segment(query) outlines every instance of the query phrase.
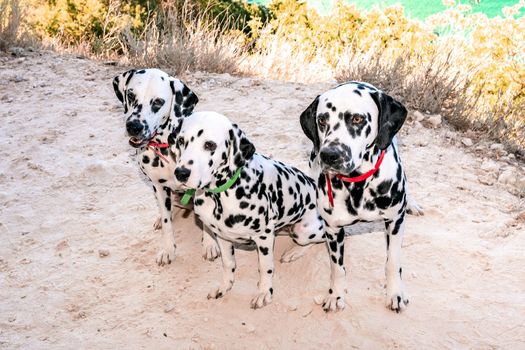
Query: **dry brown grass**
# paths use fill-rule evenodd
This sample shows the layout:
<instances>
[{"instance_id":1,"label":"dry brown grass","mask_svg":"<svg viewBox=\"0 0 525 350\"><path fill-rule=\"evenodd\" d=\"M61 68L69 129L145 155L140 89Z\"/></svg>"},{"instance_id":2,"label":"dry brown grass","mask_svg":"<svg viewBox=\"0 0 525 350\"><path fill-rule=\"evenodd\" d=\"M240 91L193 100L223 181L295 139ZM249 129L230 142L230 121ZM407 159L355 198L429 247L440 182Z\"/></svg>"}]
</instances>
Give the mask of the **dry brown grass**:
<instances>
[{"instance_id":1,"label":"dry brown grass","mask_svg":"<svg viewBox=\"0 0 525 350\"><path fill-rule=\"evenodd\" d=\"M224 27L228 25L216 19L209 18L207 11L197 12L192 10L191 6L187 4L179 11L167 11L149 19L144 31L138 36L132 34L130 30L125 30L120 37L121 46L129 63L138 66L154 66L167 69L180 76L188 71L202 71L218 73L228 73L235 74L241 72L241 63L246 57L247 51L243 42L244 37L241 31L233 31L225 32Z\"/></svg>"},{"instance_id":2,"label":"dry brown grass","mask_svg":"<svg viewBox=\"0 0 525 350\"><path fill-rule=\"evenodd\" d=\"M21 8L18 0L0 0L0 50L6 50L17 43L19 36L19 30L21 25L22 15Z\"/></svg>"},{"instance_id":3,"label":"dry brown grass","mask_svg":"<svg viewBox=\"0 0 525 350\"><path fill-rule=\"evenodd\" d=\"M468 72L461 71L459 67L454 63L453 50L438 49L428 60L423 61L421 57L414 53L404 52L389 52L385 50L371 50L365 53L355 53L349 56L346 62L342 63L336 74L336 79L340 81L357 80L369 82L399 99L410 108L434 114L440 113L457 127L466 128L470 124L468 120L470 111L476 110L478 101L477 96L468 93L471 86Z\"/></svg>"}]
</instances>

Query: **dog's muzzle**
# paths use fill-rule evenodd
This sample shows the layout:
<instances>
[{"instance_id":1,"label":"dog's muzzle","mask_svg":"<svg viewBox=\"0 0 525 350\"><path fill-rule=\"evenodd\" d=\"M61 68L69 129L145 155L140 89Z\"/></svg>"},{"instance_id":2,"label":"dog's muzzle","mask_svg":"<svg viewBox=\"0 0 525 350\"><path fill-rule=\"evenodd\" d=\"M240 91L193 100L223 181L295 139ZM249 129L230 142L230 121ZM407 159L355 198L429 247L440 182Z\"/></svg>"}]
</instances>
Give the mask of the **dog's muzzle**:
<instances>
[{"instance_id":1,"label":"dog's muzzle","mask_svg":"<svg viewBox=\"0 0 525 350\"><path fill-rule=\"evenodd\" d=\"M138 120L133 120L135 121L128 121L126 124L126 129L129 136L131 136L129 140L129 144L133 147L137 148L144 144L145 143L145 139L143 136L144 129L144 125Z\"/></svg>"},{"instance_id":2,"label":"dog's muzzle","mask_svg":"<svg viewBox=\"0 0 525 350\"><path fill-rule=\"evenodd\" d=\"M339 172L349 172L354 169L354 164L350 157L347 157L347 154L336 148L330 147L325 147L320 150L319 157L320 155L321 164L324 170L327 170Z\"/></svg>"}]
</instances>

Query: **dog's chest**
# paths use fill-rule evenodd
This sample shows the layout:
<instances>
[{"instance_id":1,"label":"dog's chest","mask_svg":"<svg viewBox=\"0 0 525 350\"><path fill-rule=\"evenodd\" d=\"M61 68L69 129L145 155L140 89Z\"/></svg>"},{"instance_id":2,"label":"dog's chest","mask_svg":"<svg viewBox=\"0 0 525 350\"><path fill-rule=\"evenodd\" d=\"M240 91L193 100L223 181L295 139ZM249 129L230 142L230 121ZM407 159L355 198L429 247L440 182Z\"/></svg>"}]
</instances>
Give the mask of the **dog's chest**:
<instances>
[{"instance_id":1,"label":"dog's chest","mask_svg":"<svg viewBox=\"0 0 525 350\"><path fill-rule=\"evenodd\" d=\"M144 173L154 184L158 184L172 188L173 188L175 184L173 179L175 167L175 162L173 158L169 157L167 152L163 152L167 154L165 155L161 153L162 157L149 148L147 148L137 154L137 159L141 168ZM157 152L162 152L158 148Z\"/></svg>"},{"instance_id":2,"label":"dog's chest","mask_svg":"<svg viewBox=\"0 0 525 350\"><path fill-rule=\"evenodd\" d=\"M372 185L362 187L351 185L339 190L334 190L333 195L334 204L332 208L329 203L329 196L322 191L318 191L318 205L322 217L330 226L335 227L347 226L360 221L364 221L369 222L395 218L404 204L405 199L404 182L396 182L395 179L390 179L373 183ZM379 192L379 190L384 183L390 183L389 191Z\"/></svg>"},{"instance_id":3,"label":"dog's chest","mask_svg":"<svg viewBox=\"0 0 525 350\"><path fill-rule=\"evenodd\" d=\"M241 208L241 201L231 197L233 193L228 197L215 195L210 197L203 194L197 195L195 199L195 212L204 223L212 228L214 232L224 239L235 242L244 243L250 240L264 231L264 226L266 221L264 213L260 215L258 210L263 203L258 203L257 207L254 204Z\"/></svg>"}]
</instances>

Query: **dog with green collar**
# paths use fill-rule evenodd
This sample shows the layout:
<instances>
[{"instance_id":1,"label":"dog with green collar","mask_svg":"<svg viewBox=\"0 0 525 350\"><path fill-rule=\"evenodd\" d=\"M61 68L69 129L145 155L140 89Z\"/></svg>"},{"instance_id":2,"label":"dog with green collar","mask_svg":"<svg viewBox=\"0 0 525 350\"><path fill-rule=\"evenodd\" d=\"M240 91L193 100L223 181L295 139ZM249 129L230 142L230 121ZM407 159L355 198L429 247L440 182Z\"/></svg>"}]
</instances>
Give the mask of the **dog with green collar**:
<instances>
[{"instance_id":1,"label":"dog with green collar","mask_svg":"<svg viewBox=\"0 0 525 350\"><path fill-rule=\"evenodd\" d=\"M193 199L195 212L206 226L216 234L223 265L223 277L221 285L210 292L208 298L220 298L233 287L236 264L234 244L254 243L257 247L260 279L258 284L259 290L251 302L252 309L260 308L272 302L273 293L272 281L274 272L274 243L276 234L284 227L291 226L290 235L300 247L286 252L281 260L291 261L299 257L307 244L324 242L324 224L317 210L314 181L298 169L257 153L253 144L239 127L224 116L213 112L197 112L181 120L180 124L174 129L169 141L175 165L174 180L178 188L187 190L183 200Z\"/></svg>"}]
</instances>

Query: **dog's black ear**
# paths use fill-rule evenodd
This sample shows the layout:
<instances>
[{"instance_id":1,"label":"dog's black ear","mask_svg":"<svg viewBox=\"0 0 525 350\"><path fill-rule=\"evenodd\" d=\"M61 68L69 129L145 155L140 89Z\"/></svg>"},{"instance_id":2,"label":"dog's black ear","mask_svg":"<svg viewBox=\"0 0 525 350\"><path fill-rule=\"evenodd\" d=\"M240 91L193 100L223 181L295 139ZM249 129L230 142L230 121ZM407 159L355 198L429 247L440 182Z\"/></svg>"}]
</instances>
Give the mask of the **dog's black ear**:
<instances>
[{"instance_id":1,"label":"dog's black ear","mask_svg":"<svg viewBox=\"0 0 525 350\"><path fill-rule=\"evenodd\" d=\"M317 96L313 102L304 110L300 116L300 123L303 131L306 136L313 142L315 154L319 151L320 143L317 127L317 109L319 101L319 96Z\"/></svg>"},{"instance_id":2,"label":"dog's black ear","mask_svg":"<svg viewBox=\"0 0 525 350\"><path fill-rule=\"evenodd\" d=\"M374 92L370 94L378 109L378 133L375 142L379 149L384 150L391 144L393 138L400 129L404 122L407 116L407 109L400 103L387 94L380 92Z\"/></svg>"},{"instance_id":3,"label":"dog's black ear","mask_svg":"<svg viewBox=\"0 0 525 350\"><path fill-rule=\"evenodd\" d=\"M235 124L233 124L233 128L229 130L230 146L230 161L232 161L237 168L244 165L246 162L252 158L256 150L256 149L252 142L248 139L243 131Z\"/></svg>"},{"instance_id":4,"label":"dog's black ear","mask_svg":"<svg viewBox=\"0 0 525 350\"><path fill-rule=\"evenodd\" d=\"M170 80L170 84L174 98L172 109L176 118L185 117L189 116L192 113L195 106L199 100L196 94L186 85L178 79L173 78Z\"/></svg>"},{"instance_id":5,"label":"dog's black ear","mask_svg":"<svg viewBox=\"0 0 525 350\"><path fill-rule=\"evenodd\" d=\"M115 94L121 103L124 103L125 90L127 85L132 77L135 73L136 71L135 69L131 69L117 76L113 79L113 87Z\"/></svg>"}]
</instances>

